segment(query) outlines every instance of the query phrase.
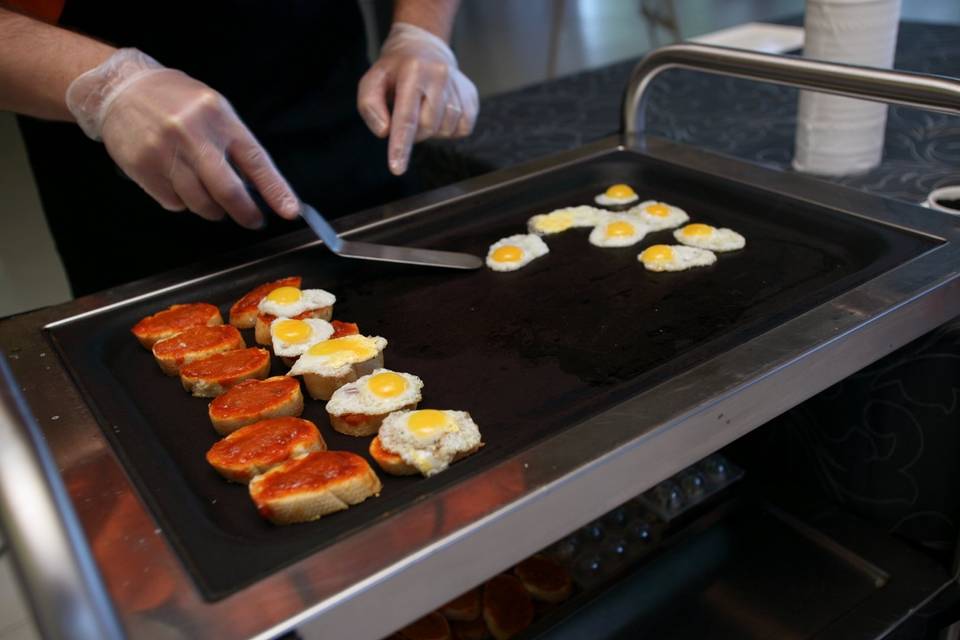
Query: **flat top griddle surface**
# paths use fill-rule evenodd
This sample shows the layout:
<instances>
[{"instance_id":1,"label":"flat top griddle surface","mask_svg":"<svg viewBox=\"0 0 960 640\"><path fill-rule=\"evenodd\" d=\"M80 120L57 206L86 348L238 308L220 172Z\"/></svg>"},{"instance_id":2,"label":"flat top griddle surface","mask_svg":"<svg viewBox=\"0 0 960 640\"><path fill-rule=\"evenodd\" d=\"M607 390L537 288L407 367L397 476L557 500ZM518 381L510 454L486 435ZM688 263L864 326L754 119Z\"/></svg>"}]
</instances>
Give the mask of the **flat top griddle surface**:
<instances>
[{"instance_id":1,"label":"flat top griddle surface","mask_svg":"<svg viewBox=\"0 0 960 640\"><path fill-rule=\"evenodd\" d=\"M493 241L525 230L526 218L562 206L586 204L613 182L629 182L643 199L662 199L687 209L693 221L733 228L748 238L745 250L721 255L714 266L677 273L647 273L635 257L643 246L674 242L670 231L657 232L633 248L599 249L587 243L588 230L572 230L546 239L552 252L515 273L465 272L339 259L320 246L295 251L198 284L54 327L52 338L131 476L207 598L219 599L371 523L604 410L704 360L741 343L933 247L936 241L866 220L715 179L623 151L588 160L467 198L427 217L408 219L356 238L484 254ZM242 485L227 483L205 463L204 453L218 438L206 416L207 401L187 396L176 378L166 378L128 330L140 318L175 303L202 301L218 304L225 315L233 301L258 283L293 274L303 275L305 288L325 288L338 295L333 317L359 323L362 333L387 337L386 367L418 374L425 382L423 407L469 410L481 428L486 447L433 478L381 476L382 496L312 523L277 528L259 517ZM321 402L308 400L303 417L315 421L331 449L346 449L365 455L370 439L346 437L331 430ZM275 360L272 374L286 370Z\"/></svg>"}]
</instances>

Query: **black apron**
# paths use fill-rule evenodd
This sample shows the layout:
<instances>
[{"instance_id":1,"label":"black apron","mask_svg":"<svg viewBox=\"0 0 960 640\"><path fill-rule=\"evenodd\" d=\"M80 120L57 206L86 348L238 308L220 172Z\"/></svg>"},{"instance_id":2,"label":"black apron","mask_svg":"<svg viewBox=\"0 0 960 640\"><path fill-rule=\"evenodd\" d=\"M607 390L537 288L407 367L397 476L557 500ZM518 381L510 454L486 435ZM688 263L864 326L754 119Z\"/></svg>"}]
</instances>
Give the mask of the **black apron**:
<instances>
[{"instance_id":1,"label":"black apron","mask_svg":"<svg viewBox=\"0 0 960 640\"><path fill-rule=\"evenodd\" d=\"M393 178L386 169L386 144L368 131L355 110L357 84L368 66L362 19L356 3L348 0L307 0L276 2L245 0L174 0L162 3L68 0L60 24L119 46L138 48L168 67L180 69L225 95L302 198L334 217L386 202L411 192L412 180ZM168 213L118 170L101 144L87 139L75 124L46 122L20 117L20 124L45 212L75 295L79 296L193 262L218 253L299 228L300 222L289 223L273 216L266 231L247 231L229 220L211 224L190 213Z\"/></svg>"}]
</instances>

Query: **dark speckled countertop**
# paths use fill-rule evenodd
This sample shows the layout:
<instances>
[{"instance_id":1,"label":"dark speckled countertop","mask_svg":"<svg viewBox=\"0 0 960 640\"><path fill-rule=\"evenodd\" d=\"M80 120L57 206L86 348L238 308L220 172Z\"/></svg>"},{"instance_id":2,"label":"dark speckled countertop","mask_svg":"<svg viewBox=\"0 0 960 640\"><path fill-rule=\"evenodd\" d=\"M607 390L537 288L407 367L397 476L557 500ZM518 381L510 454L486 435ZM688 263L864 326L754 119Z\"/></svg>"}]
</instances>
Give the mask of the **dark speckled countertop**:
<instances>
[{"instance_id":1,"label":"dark speckled countertop","mask_svg":"<svg viewBox=\"0 0 960 640\"><path fill-rule=\"evenodd\" d=\"M474 135L467 140L439 145L438 152L456 157L454 170L462 177L508 166L575 147L618 131L621 94L636 60L631 60L485 99ZM791 171L798 91L773 85L678 70L666 73L653 85L647 118L649 131L675 140ZM865 174L830 180L875 193L914 202L922 201L931 189L960 182L960 118L902 107L891 107L888 121L883 165ZM895 61L896 69L960 77L960 26L902 22Z\"/></svg>"}]
</instances>

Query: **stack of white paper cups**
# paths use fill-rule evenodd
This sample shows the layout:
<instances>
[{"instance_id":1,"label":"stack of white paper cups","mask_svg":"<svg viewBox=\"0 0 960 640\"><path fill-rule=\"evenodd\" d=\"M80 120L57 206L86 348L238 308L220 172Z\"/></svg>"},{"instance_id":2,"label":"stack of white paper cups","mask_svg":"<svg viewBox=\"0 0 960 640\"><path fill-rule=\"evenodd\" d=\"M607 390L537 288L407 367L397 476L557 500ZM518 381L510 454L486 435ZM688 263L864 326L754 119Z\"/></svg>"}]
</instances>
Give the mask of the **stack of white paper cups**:
<instances>
[{"instance_id":1,"label":"stack of white paper cups","mask_svg":"<svg viewBox=\"0 0 960 640\"><path fill-rule=\"evenodd\" d=\"M842 98L821 93L804 91L800 93L795 153L793 165L796 170L823 175L845 175L866 171L878 165L882 156L887 109L885 104ZM877 67L891 68L896 43L901 0L806 0L804 56L810 58Z\"/></svg>"}]
</instances>

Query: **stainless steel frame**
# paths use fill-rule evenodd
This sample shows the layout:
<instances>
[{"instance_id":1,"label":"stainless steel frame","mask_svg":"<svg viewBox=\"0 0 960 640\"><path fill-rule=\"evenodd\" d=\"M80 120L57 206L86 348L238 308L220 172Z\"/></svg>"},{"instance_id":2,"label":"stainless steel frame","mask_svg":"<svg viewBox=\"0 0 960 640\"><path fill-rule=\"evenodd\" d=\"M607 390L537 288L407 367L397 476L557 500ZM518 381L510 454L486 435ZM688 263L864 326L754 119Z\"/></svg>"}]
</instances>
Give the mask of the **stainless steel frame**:
<instances>
[{"instance_id":1,"label":"stainless steel frame","mask_svg":"<svg viewBox=\"0 0 960 640\"><path fill-rule=\"evenodd\" d=\"M860 193L795 174L777 172L658 139L631 134L625 145L659 159L730 181L816 203L943 240L930 251L782 325L508 459L480 477L471 478L220 601L205 602L140 498L66 371L53 354L42 330L47 325L106 310L180 285L221 277L239 263L310 245L308 234L296 234L212 265L150 279L98 295L0 322L0 344L20 385L18 392L41 430L11 410L0 423L0 439L25 442L23 428L43 438L64 477L97 477L70 487L70 496L86 535L67 535L72 549L93 548L97 564L104 570L121 562L133 565L139 578L170 582L174 596L161 603L128 604L131 580L108 570L102 575L126 635L146 637L161 630L187 637L270 637L294 627L307 636L377 639L746 433L821 390L960 313L960 220L945 214ZM615 137L564 154L478 178L344 219L337 230L346 235L402 219L423 217L455 200L625 147ZM101 526L119 497L132 506L122 535ZM48 566L35 564L29 582L39 594L56 584ZM27 527L31 513L13 510L3 516ZM631 86L627 105L639 103L643 93ZM36 553L17 544L15 553Z\"/></svg>"}]
</instances>

